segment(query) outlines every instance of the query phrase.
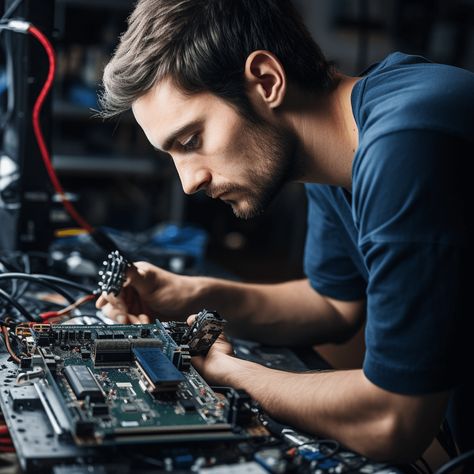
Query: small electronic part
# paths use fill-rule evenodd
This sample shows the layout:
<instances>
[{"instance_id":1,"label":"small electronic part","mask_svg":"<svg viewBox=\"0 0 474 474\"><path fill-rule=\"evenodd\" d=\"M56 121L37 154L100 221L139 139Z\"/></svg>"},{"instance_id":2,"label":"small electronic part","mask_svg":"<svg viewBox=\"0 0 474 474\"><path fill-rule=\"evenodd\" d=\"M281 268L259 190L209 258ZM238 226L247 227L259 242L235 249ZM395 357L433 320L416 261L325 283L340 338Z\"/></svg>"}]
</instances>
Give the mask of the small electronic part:
<instances>
[{"instance_id":1,"label":"small electronic part","mask_svg":"<svg viewBox=\"0 0 474 474\"><path fill-rule=\"evenodd\" d=\"M96 339L92 347L92 358L96 366L101 365L114 365L129 364L133 361L132 352L132 348L137 347L162 347L162 343L159 339L153 338L134 339L116 338L111 339ZM102 334L98 334L99 338Z\"/></svg>"},{"instance_id":2,"label":"small electronic part","mask_svg":"<svg viewBox=\"0 0 474 474\"><path fill-rule=\"evenodd\" d=\"M93 403L89 406L91 407L91 412L92 416L107 416L109 413L109 406L105 403Z\"/></svg>"},{"instance_id":3,"label":"small electronic part","mask_svg":"<svg viewBox=\"0 0 474 474\"><path fill-rule=\"evenodd\" d=\"M19 385L28 384L33 382L38 379L43 378L44 378L45 374L44 368L36 366L33 370L31 370L18 374L16 378L16 384Z\"/></svg>"},{"instance_id":4,"label":"small electronic part","mask_svg":"<svg viewBox=\"0 0 474 474\"><path fill-rule=\"evenodd\" d=\"M22 357L20 360L20 368L24 370L26 370L30 368L32 364L32 358L30 357Z\"/></svg>"},{"instance_id":5,"label":"small electronic part","mask_svg":"<svg viewBox=\"0 0 474 474\"><path fill-rule=\"evenodd\" d=\"M41 407L41 402L38 394L34 386L30 384L31 385L24 385L10 388L9 394L14 410L23 410L30 409L28 410L36 409Z\"/></svg>"},{"instance_id":6,"label":"small electronic part","mask_svg":"<svg viewBox=\"0 0 474 474\"><path fill-rule=\"evenodd\" d=\"M241 463L230 465L231 464L222 465L199 469L199 474L268 474L268 471L261 467L258 463L253 461Z\"/></svg>"},{"instance_id":7,"label":"small electronic part","mask_svg":"<svg viewBox=\"0 0 474 474\"><path fill-rule=\"evenodd\" d=\"M198 355L205 355L209 350L212 345L223 331L226 321L215 311L209 311L204 308L196 317L193 323L183 335L181 341L189 346L189 351L191 356Z\"/></svg>"},{"instance_id":8,"label":"small electronic part","mask_svg":"<svg viewBox=\"0 0 474 474\"><path fill-rule=\"evenodd\" d=\"M88 350L82 347L80 351L82 359L90 359L91 357L91 352Z\"/></svg>"},{"instance_id":9,"label":"small electronic part","mask_svg":"<svg viewBox=\"0 0 474 474\"><path fill-rule=\"evenodd\" d=\"M131 345L129 340L123 339L96 339L92 347L92 358L95 365L119 364L130 363L132 360Z\"/></svg>"},{"instance_id":10,"label":"small electronic part","mask_svg":"<svg viewBox=\"0 0 474 474\"><path fill-rule=\"evenodd\" d=\"M172 336L175 341L178 345L182 343L182 339L185 333L188 331L189 327L187 323L183 321L168 321L170 322L163 323Z\"/></svg>"},{"instance_id":11,"label":"small electronic part","mask_svg":"<svg viewBox=\"0 0 474 474\"><path fill-rule=\"evenodd\" d=\"M182 399L184 400L180 400L180 404L186 413L187 412L191 412L196 411L196 406L193 400L189 399Z\"/></svg>"},{"instance_id":12,"label":"small electronic part","mask_svg":"<svg viewBox=\"0 0 474 474\"><path fill-rule=\"evenodd\" d=\"M102 267L98 274L99 279L98 284L98 292L100 293L113 294L117 296L121 290L126 277L126 271L130 264L124 256L117 250L108 254L107 258L103 263Z\"/></svg>"},{"instance_id":13,"label":"small electronic part","mask_svg":"<svg viewBox=\"0 0 474 474\"><path fill-rule=\"evenodd\" d=\"M98 383L88 366L82 365L69 365L64 370L64 374L78 400L83 400L87 397L94 401L103 402L105 399L104 393Z\"/></svg>"},{"instance_id":14,"label":"small electronic part","mask_svg":"<svg viewBox=\"0 0 474 474\"><path fill-rule=\"evenodd\" d=\"M226 396L230 403L230 409L228 413L228 420L231 424L236 425L241 424L245 425L248 424L253 416L252 408L253 408L252 400L248 394L248 393L241 389L229 389L226 394Z\"/></svg>"},{"instance_id":15,"label":"small electronic part","mask_svg":"<svg viewBox=\"0 0 474 474\"><path fill-rule=\"evenodd\" d=\"M133 350L137 362L137 366L145 377L148 392L155 393L169 391L176 391L179 384L185 380L183 374L179 371L159 348L141 347L142 348L135 347Z\"/></svg>"},{"instance_id":16,"label":"small electronic part","mask_svg":"<svg viewBox=\"0 0 474 474\"><path fill-rule=\"evenodd\" d=\"M260 451L256 453L254 457L257 462L262 466L269 472L275 474L285 474L288 470L288 462L283 458L283 454L281 450L277 448L269 448Z\"/></svg>"},{"instance_id":17,"label":"small electronic part","mask_svg":"<svg viewBox=\"0 0 474 474\"><path fill-rule=\"evenodd\" d=\"M175 366L181 371L186 372L190 370L191 364L191 356L189 350L189 346L185 345L181 345L173 351L172 356L172 361Z\"/></svg>"}]
</instances>

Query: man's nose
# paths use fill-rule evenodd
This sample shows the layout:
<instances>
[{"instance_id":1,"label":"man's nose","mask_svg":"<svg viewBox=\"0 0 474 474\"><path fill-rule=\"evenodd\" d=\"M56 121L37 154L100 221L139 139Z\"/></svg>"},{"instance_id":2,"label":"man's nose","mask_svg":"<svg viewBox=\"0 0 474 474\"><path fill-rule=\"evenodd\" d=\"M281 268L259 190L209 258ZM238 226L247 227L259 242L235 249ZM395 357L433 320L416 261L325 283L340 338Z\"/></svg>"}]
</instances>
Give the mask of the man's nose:
<instances>
[{"instance_id":1,"label":"man's nose","mask_svg":"<svg viewBox=\"0 0 474 474\"><path fill-rule=\"evenodd\" d=\"M180 178L183 190L187 195L192 194L200 190L205 188L211 180L211 174L207 170L203 169L198 170L188 169L178 169L178 173Z\"/></svg>"}]
</instances>

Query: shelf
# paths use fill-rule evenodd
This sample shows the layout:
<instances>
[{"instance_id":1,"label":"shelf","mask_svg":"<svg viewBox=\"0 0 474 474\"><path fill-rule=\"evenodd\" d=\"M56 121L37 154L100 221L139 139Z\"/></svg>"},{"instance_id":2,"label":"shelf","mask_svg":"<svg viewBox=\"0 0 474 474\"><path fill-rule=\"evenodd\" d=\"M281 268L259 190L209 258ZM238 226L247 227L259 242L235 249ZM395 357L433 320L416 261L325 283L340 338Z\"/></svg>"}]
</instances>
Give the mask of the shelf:
<instances>
[{"instance_id":1,"label":"shelf","mask_svg":"<svg viewBox=\"0 0 474 474\"><path fill-rule=\"evenodd\" d=\"M70 103L65 101L53 101L53 115L62 118L92 119L98 119L93 116L97 113L87 107Z\"/></svg>"},{"instance_id":2,"label":"shelf","mask_svg":"<svg viewBox=\"0 0 474 474\"><path fill-rule=\"evenodd\" d=\"M97 112L86 106L76 104L63 100L54 100L53 102L52 109L53 117L61 119L75 120L82 121L80 120L103 121L106 123L112 122L112 120L103 120L101 117L97 116ZM136 123L133 115L131 111L126 111L120 115L120 117L115 119L115 122L128 123Z\"/></svg>"},{"instance_id":3,"label":"shelf","mask_svg":"<svg viewBox=\"0 0 474 474\"><path fill-rule=\"evenodd\" d=\"M103 8L119 10L120 9L125 9L132 10L136 2L132 0L57 0L57 3L61 5L94 8Z\"/></svg>"},{"instance_id":4,"label":"shelf","mask_svg":"<svg viewBox=\"0 0 474 474\"><path fill-rule=\"evenodd\" d=\"M153 178L168 174L168 167L159 162L156 157L142 157L138 158L133 156L75 155L53 155L53 165L56 170L62 174L75 174L101 176L120 175L139 176Z\"/></svg>"}]
</instances>

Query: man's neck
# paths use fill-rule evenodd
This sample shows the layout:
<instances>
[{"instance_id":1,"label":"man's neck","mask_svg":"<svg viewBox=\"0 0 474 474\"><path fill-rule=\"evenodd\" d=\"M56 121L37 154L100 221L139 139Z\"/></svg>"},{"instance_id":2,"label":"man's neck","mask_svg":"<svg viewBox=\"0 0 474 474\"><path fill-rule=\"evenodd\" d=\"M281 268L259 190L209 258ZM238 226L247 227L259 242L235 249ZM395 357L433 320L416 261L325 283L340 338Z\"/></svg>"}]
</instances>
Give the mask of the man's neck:
<instances>
[{"instance_id":1,"label":"man's neck","mask_svg":"<svg viewBox=\"0 0 474 474\"><path fill-rule=\"evenodd\" d=\"M352 178L352 163L358 144L358 129L353 116L351 100L352 89L359 78L340 75L338 84L326 97L309 100L307 95L303 96L294 91L290 96L286 114L288 123L297 137L300 147L298 151L298 158L299 162L296 167L296 180L303 182L310 182L342 186L350 191Z\"/></svg>"}]
</instances>

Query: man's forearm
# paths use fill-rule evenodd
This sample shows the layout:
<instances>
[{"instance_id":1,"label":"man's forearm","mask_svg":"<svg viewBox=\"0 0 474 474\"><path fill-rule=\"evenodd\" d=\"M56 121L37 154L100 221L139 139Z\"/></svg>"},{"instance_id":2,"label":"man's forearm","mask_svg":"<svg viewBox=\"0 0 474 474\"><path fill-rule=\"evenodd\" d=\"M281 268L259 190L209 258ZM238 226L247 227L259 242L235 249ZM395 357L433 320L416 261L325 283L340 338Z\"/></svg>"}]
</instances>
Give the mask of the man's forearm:
<instances>
[{"instance_id":1,"label":"man's forearm","mask_svg":"<svg viewBox=\"0 0 474 474\"><path fill-rule=\"evenodd\" d=\"M411 461L420 455L437 432L447 398L445 395L428 396L422 402L415 398L386 392L368 381L361 370L311 373L289 373L266 368L257 364L232 358L227 367L222 381L228 385L246 390L270 415L283 422L300 429L325 437L337 439L344 445L364 455L377 460L390 460L400 462Z\"/></svg>"},{"instance_id":2,"label":"man's forearm","mask_svg":"<svg viewBox=\"0 0 474 474\"><path fill-rule=\"evenodd\" d=\"M357 326L356 320L361 315L349 315L349 311L339 310L313 289L305 279L278 284L248 284L210 278L197 278L192 302L199 307L211 307L219 311L229 322L228 330L231 335L248 338L273 345L314 344L325 342L344 340L354 333ZM360 312L364 311L360 303Z\"/></svg>"}]
</instances>

